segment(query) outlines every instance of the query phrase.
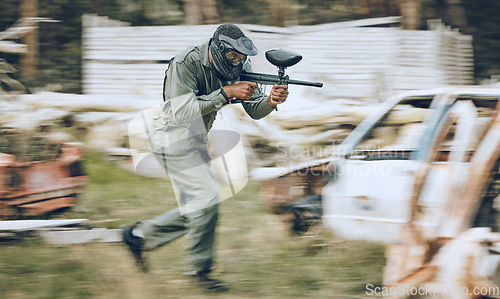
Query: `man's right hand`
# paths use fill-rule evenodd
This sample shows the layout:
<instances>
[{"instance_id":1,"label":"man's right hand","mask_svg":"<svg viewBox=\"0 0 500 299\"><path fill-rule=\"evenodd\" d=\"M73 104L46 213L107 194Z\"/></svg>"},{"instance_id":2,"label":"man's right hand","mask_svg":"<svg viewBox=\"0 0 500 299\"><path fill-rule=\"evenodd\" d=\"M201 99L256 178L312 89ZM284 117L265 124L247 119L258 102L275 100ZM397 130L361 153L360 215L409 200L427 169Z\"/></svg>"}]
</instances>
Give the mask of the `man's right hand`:
<instances>
[{"instance_id":1,"label":"man's right hand","mask_svg":"<svg viewBox=\"0 0 500 299\"><path fill-rule=\"evenodd\" d=\"M225 92L229 99L235 98L245 100L249 100L252 96L254 93L254 89L258 87L258 84L254 82L244 81L239 81L227 86L223 86L224 92Z\"/></svg>"}]
</instances>

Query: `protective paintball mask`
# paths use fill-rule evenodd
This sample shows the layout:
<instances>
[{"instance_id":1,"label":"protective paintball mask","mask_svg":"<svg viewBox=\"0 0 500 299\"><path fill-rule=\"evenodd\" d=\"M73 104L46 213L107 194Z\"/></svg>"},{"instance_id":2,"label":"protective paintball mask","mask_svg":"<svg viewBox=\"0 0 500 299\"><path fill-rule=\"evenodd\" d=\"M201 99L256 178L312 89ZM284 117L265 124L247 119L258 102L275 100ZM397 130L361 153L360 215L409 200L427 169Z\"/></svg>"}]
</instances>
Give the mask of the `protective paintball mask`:
<instances>
[{"instance_id":1,"label":"protective paintball mask","mask_svg":"<svg viewBox=\"0 0 500 299\"><path fill-rule=\"evenodd\" d=\"M218 74L220 79L231 81L237 79L242 73L244 63L247 61L247 57L257 55L258 51L251 40L247 37L243 36L237 39L233 39L227 36L220 34L211 39L210 46L213 60L213 64Z\"/></svg>"}]
</instances>

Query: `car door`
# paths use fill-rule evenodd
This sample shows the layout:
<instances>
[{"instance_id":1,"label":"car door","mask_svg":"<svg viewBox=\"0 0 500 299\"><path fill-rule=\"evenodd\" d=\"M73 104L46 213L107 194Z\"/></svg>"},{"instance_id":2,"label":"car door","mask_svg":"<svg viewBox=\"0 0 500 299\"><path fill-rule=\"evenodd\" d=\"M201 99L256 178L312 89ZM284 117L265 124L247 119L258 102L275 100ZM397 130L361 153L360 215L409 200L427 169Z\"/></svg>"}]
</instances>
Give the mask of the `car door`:
<instances>
[{"instance_id":1,"label":"car door","mask_svg":"<svg viewBox=\"0 0 500 299\"><path fill-rule=\"evenodd\" d=\"M416 211L419 215L418 219L418 223L425 237L432 237L434 229L439 225L441 217L447 211L447 204L452 199L457 197L461 186L465 184L468 173L469 165L469 154L475 151L473 148L477 141L479 135L477 134L478 112L476 107L472 101L457 101L451 108L447 117L443 119L440 131L436 136L438 140L429 159L419 172L419 177L413 189L414 192L413 197L418 200Z\"/></svg>"},{"instance_id":2,"label":"car door","mask_svg":"<svg viewBox=\"0 0 500 299\"><path fill-rule=\"evenodd\" d=\"M364 133L355 146L348 150L343 159L336 160L336 178L323 189L323 205L324 211L323 220L326 226L333 228L338 235L348 238L374 240L387 242L392 241L404 223L408 221L410 214L410 199L416 171L423 162L411 158L421 146L428 146L429 142L422 139L427 126L440 112L431 108L432 102L436 101L435 96L428 96L417 98L407 98L400 101L382 116L379 121ZM445 95L436 95L438 101Z\"/></svg>"}]
</instances>

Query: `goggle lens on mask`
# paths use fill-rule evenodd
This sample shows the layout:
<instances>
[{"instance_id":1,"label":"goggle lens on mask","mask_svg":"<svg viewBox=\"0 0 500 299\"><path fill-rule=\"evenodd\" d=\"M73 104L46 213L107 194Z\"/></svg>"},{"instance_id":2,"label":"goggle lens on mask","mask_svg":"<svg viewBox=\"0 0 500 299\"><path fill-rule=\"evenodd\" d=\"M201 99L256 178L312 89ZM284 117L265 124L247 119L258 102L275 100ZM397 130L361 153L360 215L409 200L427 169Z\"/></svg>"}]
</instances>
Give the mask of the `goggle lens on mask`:
<instances>
[{"instance_id":1,"label":"goggle lens on mask","mask_svg":"<svg viewBox=\"0 0 500 299\"><path fill-rule=\"evenodd\" d=\"M235 66L237 66L245 63L247 59L247 55L244 55L233 50L229 50L225 52L225 55L229 62Z\"/></svg>"}]
</instances>

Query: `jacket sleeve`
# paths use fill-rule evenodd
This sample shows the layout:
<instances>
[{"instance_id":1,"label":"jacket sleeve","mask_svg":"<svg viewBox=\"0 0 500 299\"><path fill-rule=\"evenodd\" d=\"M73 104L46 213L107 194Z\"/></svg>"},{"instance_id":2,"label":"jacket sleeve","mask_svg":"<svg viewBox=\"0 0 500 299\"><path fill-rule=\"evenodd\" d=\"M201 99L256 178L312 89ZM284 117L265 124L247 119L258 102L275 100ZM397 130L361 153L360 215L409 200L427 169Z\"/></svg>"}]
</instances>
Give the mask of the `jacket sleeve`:
<instances>
[{"instance_id":1,"label":"jacket sleeve","mask_svg":"<svg viewBox=\"0 0 500 299\"><path fill-rule=\"evenodd\" d=\"M254 103L243 102L242 104L244 109L249 116L254 119L260 119L270 114L274 109L269 105L267 101L268 95L264 94L260 87L254 90L255 91L252 97L251 96L251 101L259 101ZM252 69L250 63L247 63L244 68L248 72L252 72Z\"/></svg>"},{"instance_id":2,"label":"jacket sleeve","mask_svg":"<svg viewBox=\"0 0 500 299\"><path fill-rule=\"evenodd\" d=\"M195 66L185 61L181 61L172 63L171 67L167 73L167 80L165 86L164 95L166 100L174 99L187 94L195 95L193 96L198 100L194 102L198 105L175 105L172 103L173 115L182 118L182 115L186 114L203 116L211 112L219 110L227 101L223 95L220 89L218 89L207 95L196 96L199 91L197 80L198 73ZM181 107L185 110L197 110L195 111L177 111L176 107Z\"/></svg>"}]
</instances>

